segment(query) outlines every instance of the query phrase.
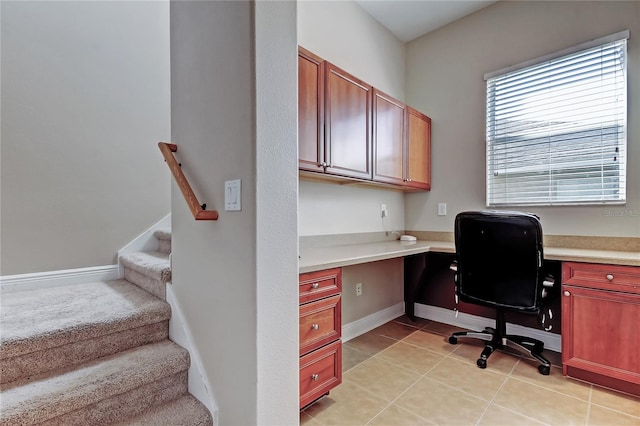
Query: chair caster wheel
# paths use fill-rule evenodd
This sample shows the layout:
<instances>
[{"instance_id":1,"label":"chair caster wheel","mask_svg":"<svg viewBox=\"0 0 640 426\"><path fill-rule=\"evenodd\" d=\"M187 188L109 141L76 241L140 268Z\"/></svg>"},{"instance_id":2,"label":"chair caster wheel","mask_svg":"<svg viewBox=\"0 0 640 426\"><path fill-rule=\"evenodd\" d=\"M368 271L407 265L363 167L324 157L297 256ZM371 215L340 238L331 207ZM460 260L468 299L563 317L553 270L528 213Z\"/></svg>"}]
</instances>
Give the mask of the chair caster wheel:
<instances>
[{"instance_id":1,"label":"chair caster wheel","mask_svg":"<svg viewBox=\"0 0 640 426\"><path fill-rule=\"evenodd\" d=\"M550 373L550 367L545 365L540 365L539 364L538 369L540 373L540 374L545 375L549 375Z\"/></svg>"},{"instance_id":2,"label":"chair caster wheel","mask_svg":"<svg viewBox=\"0 0 640 426\"><path fill-rule=\"evenodd\" d=\"M484 359L481 358L477 360L477 365L478 367L483 369L486 368L487 364L487 361Z\"/></svg>"},{"instance_id":3,"label":"chair caster wheel","mask_svg":"<svg viewBox=\"0 0 640 426\"><path fill-rule=\"evenodd\" d=\"M456 337L452 336L450 336L448 340L450 344L454 345L457 344L458 340Z\"/></svg>"}]
</instances>

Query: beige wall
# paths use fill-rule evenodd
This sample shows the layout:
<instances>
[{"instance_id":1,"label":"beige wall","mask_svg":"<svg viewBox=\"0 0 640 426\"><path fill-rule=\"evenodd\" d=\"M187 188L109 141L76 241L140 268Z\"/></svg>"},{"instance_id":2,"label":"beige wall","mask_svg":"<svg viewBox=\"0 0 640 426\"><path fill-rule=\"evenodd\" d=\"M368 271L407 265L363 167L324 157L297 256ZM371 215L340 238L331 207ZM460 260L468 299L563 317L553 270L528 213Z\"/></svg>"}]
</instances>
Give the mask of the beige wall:
<instances>
[{"instance_id":1,"label":"beige wall","mask_svg":"<svg viewBox=\"0 0 640 426\"><path fill-rule=\"evenodd\" d=\"M485 86L483 74L629 28L631 35L628 44L628 145L627 206L539 207L525 209L539 214L546 234L640 237L640 118L640 37L640 2L523 1L517 2L499 2L407 44L407 102L430 116L433 121L433 179L431 192L406 195L406 227L411 230L452 231L455 212L485 208ZM448 216L437 216L437 205L440 201L448 203Z\"/></svg>"},{"instance_id":2,"label":"beige wall","mask_svg":"<svg viewBox=\"0 0 640 426\"><path fill-rule=\"evenodd\" d=\"M193 220L177 187L172 188L173 263L172 284L194 338L219 411L219 424L294 424L298 422L298 353L297 234L296 43L295 2L171 2L171 86L172 138L179 143L179 158L196 191L208 205L219 210L220 216L217 222L197 222ZM231 179L242 179L242 211L224 212L224 182Z\"/></svg>"},{"instance_id":3,"label":"beige wall","mask_svg":"<svg viewBox=\"0 0 640 426\"><path fill-rule=\"evenodd\" d=\"M169 58L169 7L167 2L1 2L2 75L1 88L1 241L0 275L5 275L114 264L118 250L170 212L170 179L156 143L170 138Z\"/></svg>"},{"instance_id":4,"label":"beige wall","mask_svg":"<svg viewBox=\"0 0 640 426\"><path fill-rule=\"evenodd\" d=\"M299 1L298 6L298 44L351 73L362 80L401 100L405 98L405 46L354 2L350 1ZM404 197L403 192L338 185L334 183L320 183L301 180L299 187L299 207L300 211L299 234L304 236L360 232L377 232L404 229ZM389 218L383 223L380 217L380 203L388 204Z\"/></svg>"},{"instance_id":5,"label":"beige wall","mask_svg":"<svg viewBox=\"0 0 640 426\"><path fill-rule=\"evenodd\" d=\"M342 271L342 324L347 324L403 302L403 286L404 262L401 258L344 267ZM362 295L356 296L356 283L362 283Z\"/></svg>"}]
</instances>

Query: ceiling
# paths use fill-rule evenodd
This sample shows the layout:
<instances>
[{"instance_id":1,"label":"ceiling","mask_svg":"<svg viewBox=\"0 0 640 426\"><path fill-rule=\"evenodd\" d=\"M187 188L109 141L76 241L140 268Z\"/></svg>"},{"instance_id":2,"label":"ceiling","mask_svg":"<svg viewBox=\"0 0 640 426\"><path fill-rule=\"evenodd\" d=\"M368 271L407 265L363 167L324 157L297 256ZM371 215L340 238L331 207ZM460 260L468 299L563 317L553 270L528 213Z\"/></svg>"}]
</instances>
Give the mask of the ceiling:
<instances>
[{"instance_id":1,"label":"ceiling","mask_svg":"<svg viewBox=\"0 0 640 426\"><path fill-rule=\"evenodd\" d=\"M360 6L395 35L400 41L407 42L492 4L496 1L478 0L450 0L446 1L418 0L355 0Z\"/></svg>"}]
</instances>

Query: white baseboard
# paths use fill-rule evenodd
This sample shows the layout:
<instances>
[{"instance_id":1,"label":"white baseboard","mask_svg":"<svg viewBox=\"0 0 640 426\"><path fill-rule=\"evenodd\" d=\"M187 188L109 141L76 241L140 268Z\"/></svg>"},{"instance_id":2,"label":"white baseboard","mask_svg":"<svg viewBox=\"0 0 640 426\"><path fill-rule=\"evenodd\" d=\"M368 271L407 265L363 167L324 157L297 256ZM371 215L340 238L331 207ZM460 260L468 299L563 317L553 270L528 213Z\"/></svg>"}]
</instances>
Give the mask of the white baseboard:
<instances>
[{"instance_id":1,"label":"white baseboard","mask_svg":"<svg viewBox=\"0 0 640 426\"><path fill-rule=\"evenodd\" d=\"M447 324L467 329L477 330L481 330L485 327L495 327L495 320L460 312L455 317L455 312L450 309L416 303L415 302L414 309L415 316L422 318ZM532 337L542 341L546 349L557 352L561 352L561 335L540 330L515 324L507 323L507 332L510 334L523 335Z\"/></svg>"},{"instance_id":2,"label":"white baseboard","mask_svg":"<svg viewBox=\"0 0 640 426\"><path fill-rule=\"evenodd\" d=\"M342 326L342 341L345 342L367 332L392 320L404 314L404 304L402 303L397 304Z\"/></svg>"},{"instance_id":3,"label":"white baseboard","mask_svg":"<svg viewBox=\"0 0 640 426\"><path fill-rule=\"evenodd\" d=\"M172 285L166 285L166 292L167 302L171 307L172 314L169 323L169 339L188 350L191 362L188 372L188 391L204 405L211 413L214 419L214 425L217 425L217 405L210 391L211 387L209 382L204 372L202 360L193 343L194 339L192 334L187 324L185 323L183 311L175 296Z\"/></svg>"},{"instance_id":4,"label":"white baseboard","mask_svg":"<svg viewBox=\"0 0 640 426\"><path fill-rule=\"evenodd\" d=\"M118 265L107 265L102 266L72 269L42 272L16 275L9 275L0 277L0 289L6 293L17 291L56 287L64 285L70 285L117 279L119 276Z\"/></svg>"},{"instance_id":5,"label":"white baseboard","mask_svg":"<svg viewBox=\"0 0 640 426\"><path fill-rule=\"evenodd\" d=\"M124 269L119 260L122 255L137 252L141 252L156 251L158 246L158 242L154 236L154 232L159 229L171 228L171 214L168 214L163 218L119 250L117 255L120 271L120 277L124 277Z\"/></svg>"}]
</instances>

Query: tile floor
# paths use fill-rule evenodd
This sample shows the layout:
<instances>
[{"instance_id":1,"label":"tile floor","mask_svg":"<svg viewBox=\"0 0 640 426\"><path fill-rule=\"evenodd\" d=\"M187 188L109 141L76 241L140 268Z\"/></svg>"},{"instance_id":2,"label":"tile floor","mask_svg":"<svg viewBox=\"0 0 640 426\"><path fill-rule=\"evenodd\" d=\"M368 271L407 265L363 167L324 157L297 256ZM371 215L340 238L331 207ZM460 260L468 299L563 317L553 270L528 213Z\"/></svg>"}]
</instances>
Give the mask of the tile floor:
<instances>
[{"instance_id":1,"label":"tile floor","mask_svg":"<svg viewBox=\"0 0 640 426\"><path fill-rule=\"evenodd\" d=\"M328 425L591 425L640 425L640 399L608 390L562 376L560 355L551 351L546 354L553 365L550 376L539 375L536 362L526 358L500 352L492 354L485 370L478 368L475 363L482 349L481 343L474 339L459 339L458 345L450 345L447 340L449 333L460 330L444 324L423 320L413 323L405 317L401 317L343 344L343 382L328 395L301 411L299 424L307 426Z\"/></svg>"}]
</instances>

